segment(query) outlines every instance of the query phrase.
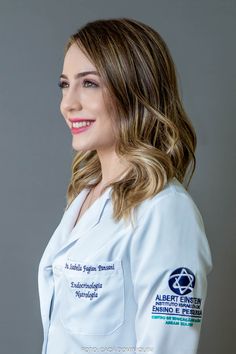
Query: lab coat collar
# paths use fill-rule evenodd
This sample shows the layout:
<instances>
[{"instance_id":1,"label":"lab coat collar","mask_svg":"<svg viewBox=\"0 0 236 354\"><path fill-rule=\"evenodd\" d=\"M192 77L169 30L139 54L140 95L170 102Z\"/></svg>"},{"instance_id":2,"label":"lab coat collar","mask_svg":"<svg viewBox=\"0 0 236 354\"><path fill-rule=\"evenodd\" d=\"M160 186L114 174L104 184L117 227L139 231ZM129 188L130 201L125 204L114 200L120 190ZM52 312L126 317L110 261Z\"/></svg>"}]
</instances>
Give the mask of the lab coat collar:
<instances>
[{"instance_id":1,"label":"lab coat collar","mask_svg":"<svg viewBox=\"0 0 236 354\"><path fill-rule=\"evenodd\" d=\"M104 208L108 200L111 199L112 187L108 187L105 191L85 212L82 216L78 223L75 225L78 215L80 209L86 197L89 192L89 188L85 188L74 200L66 212L63 218L64 219L60 226L62 227L60 241L57 250L57 254L63 250L67 247L73 242L77 241L82 235L86 233L93 228L100 222Z\"/></svg>"}]
</instances>

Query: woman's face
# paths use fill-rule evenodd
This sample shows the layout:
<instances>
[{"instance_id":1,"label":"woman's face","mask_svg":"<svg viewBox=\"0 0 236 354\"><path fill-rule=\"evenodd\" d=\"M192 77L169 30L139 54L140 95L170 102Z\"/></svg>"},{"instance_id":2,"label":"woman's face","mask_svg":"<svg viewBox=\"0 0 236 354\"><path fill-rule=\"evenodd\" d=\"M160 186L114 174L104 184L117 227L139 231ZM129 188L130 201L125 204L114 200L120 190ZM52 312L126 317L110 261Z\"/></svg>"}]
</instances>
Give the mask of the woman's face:
<instances>
[{"instance_id":1,"label":"woman's face","mask_svg":"<svg viewBox=\"0 0 236 354\"><path fill-rule=\"evenodd\" d=\"M72 145L75 150L80 151L94 150L101 151L114 150L115 137L113 127L110 110L108 108L109 104L104 101L103 94L106 89L99 76L94 65L87 58L76 44L72 44L66 54L64 59L63 70L60 80L60 85L62 89L62 98L60 108L62 114L72 134ZM91 71L96 73L92 73L82 74ZM77 122L81 120L81 123Z\"/></svg>"}]
</instances>

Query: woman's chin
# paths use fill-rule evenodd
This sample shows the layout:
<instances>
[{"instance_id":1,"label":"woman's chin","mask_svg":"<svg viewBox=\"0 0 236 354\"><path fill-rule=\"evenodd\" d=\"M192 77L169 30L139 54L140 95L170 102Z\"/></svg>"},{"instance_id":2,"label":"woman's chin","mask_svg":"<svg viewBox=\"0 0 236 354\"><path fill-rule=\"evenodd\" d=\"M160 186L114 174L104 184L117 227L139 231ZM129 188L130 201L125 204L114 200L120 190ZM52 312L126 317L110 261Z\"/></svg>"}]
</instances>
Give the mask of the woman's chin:
<instances>
[{"instance_id":1,"label":"woman's chin","mask_svg":"<svg viewBox=\"0 0 236 354\"><path fill-rule=\"evenodd\" d=\"M84 145L74 141L72 141L72 148L76 151L85 151L83 152L90 150L91 150L88 145Z\"/></svg>"}]
</instances>

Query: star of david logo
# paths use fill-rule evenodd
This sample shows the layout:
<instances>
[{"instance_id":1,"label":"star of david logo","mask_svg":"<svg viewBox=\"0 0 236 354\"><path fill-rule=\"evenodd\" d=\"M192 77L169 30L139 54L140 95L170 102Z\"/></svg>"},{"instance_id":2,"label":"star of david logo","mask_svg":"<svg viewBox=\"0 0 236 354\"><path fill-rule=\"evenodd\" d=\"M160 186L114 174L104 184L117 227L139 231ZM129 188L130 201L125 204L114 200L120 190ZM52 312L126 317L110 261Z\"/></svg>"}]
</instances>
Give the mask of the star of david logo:
<instances>
[{"instance_id":1,"label":"star of david logo","mask_svg":"<svg viewBox=\"0 0 236 354\"><path fill-rule=\"evenodd\" d=\"M190 269L181 267L177 269L172 272L169 278L169 286L171 290L175 293L179 295L184 295L190 293L193 289L195 285L195 277L193 273Z\"/></svg>"}]
</instances>

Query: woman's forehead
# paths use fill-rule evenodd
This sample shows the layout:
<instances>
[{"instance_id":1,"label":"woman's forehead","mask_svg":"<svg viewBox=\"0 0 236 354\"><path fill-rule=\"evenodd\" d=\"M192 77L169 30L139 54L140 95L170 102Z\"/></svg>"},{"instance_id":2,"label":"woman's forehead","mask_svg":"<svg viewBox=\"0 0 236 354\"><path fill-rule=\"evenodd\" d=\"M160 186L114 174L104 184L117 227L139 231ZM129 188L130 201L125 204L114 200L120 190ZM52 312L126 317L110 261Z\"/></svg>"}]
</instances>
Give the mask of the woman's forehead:
<instances>
[{"instance_id":1,"label":"woman's forehead","mask_svg":"<svg viewBox=\"0 0 236 354\"><path fill-rule=\"evenodd\" d=\"M65 55L64 59L63 68L70 71L73 69L84 71L89 71L93 70L96 71L96 69L94 65L83 52L78 46L75 42L69 48Z\"/></svg>"}]
</instances>

